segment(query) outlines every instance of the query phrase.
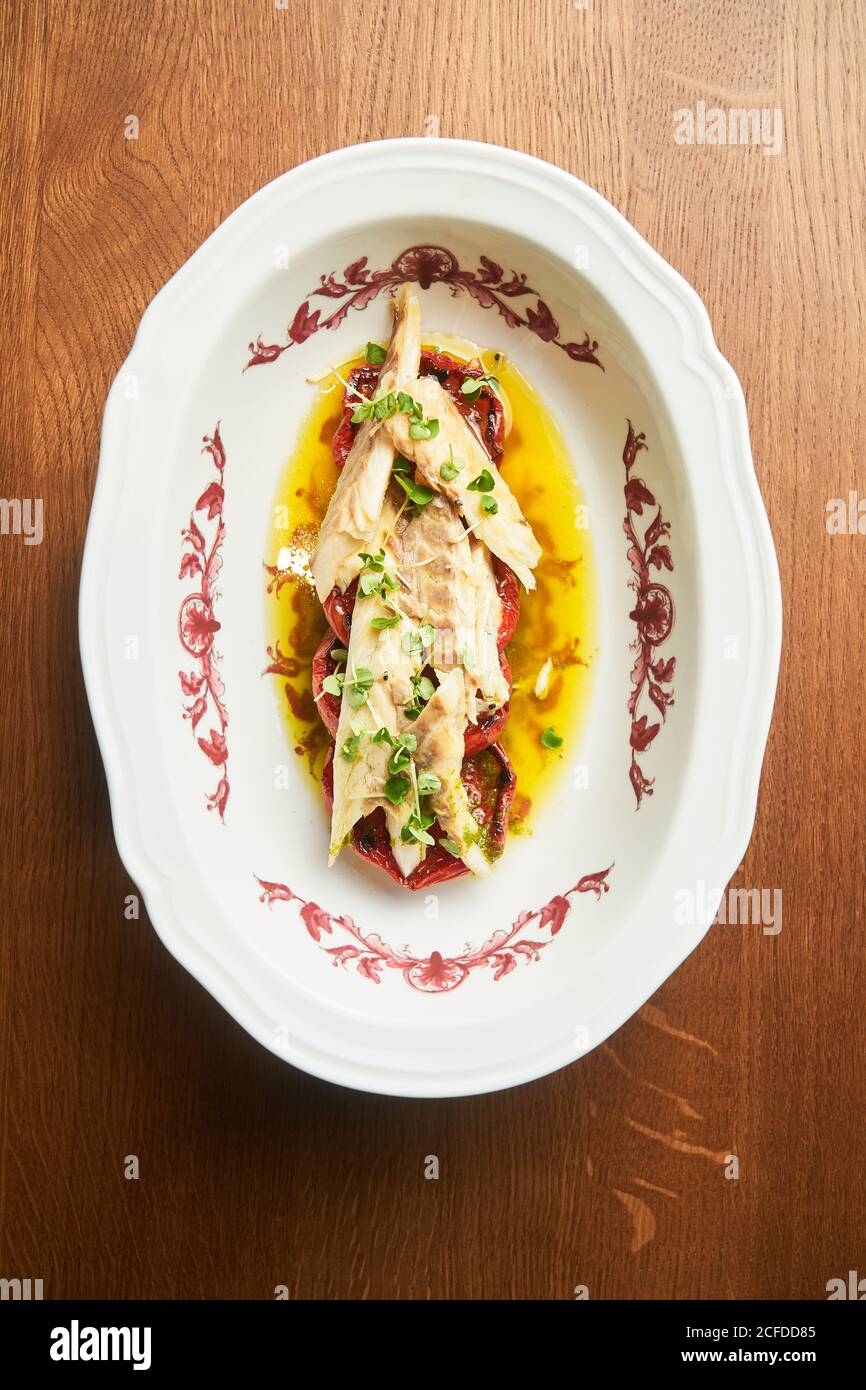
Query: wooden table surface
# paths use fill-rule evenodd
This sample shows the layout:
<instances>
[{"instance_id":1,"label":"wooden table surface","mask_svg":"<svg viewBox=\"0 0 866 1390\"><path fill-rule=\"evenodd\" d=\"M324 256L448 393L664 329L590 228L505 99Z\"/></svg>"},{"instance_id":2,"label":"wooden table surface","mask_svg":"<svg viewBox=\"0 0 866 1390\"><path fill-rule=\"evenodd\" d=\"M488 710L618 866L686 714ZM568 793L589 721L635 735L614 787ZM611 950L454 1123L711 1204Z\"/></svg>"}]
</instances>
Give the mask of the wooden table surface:
<instances>
[{"instance_id":1,"label":"wooden table surface","mask_svg":"<svg viewBox=\"0 0 866 1390\"><path fill-rule=\"evenodd\" d=\"M572 1298L579 1284L594 1298L824 1297L827 1280L856 1268L865 1276L863 705L865 536L827 533L827 501L863 488L864 178L864 9L850 0L589 0L588 10L567 0L286 0L10 2L2 7L2 493L44 499L44 543L0 536L3 593L0 1276L43 1278L46 1297L271 1297L280 1283L296 1298ZM104 777L84 695L77 650L76 595L105 395L151 297L220 221L264 182L311 155L357 141L425 132L435 116L440 134L498 142L552 160L597 187L698 289L748 398L755 461L779 553L788 628L755 834L735 884L783 890L783 931L721 926L610 1043L561 1073L508 1093L446 1102L399 1101L354 1094L299 1074L256 1045L165 951L147 923L124 920L129 883L114 847ZM673 111L698 104L781 109L781 150L675 143ZM427 1154L440 1156L440 1180L423 1179ZM123 1178L128 1154L139 1155L140 1180Z\"/></svg>"}]
</instances>

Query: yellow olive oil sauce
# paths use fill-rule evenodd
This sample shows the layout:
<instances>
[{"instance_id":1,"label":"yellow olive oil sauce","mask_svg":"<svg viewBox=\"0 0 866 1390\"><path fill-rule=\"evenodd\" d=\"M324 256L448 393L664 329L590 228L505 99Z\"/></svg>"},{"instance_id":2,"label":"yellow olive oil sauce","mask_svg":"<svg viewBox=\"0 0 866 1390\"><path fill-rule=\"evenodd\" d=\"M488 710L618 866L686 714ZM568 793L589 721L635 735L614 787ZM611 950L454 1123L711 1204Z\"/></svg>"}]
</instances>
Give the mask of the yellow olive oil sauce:
<instances>
[{"instance_id":1,"label":"yellow olive oil sauce","mask_svg":"<svg viewBox=\"0 0 866 1390\"><path fill-rule=\"evenodd\" d=\"M479 355L487 372L497 377L511 407L512 422L500 468L542 547L535 592L521 592L520 619L507 651L514 681L510 717L502 740L518 777L511 822L512 832L530 831L534 813L573 756L588 708L597 646L597 589L592 544L582 497L561 432L537 393L504 355L445 336L424 339L425 348L443 351L464 362ZM314 399L279 481L266 542L266 632L278 674L267 677L278 685L280 706L289 742L310 776L306 779L318 795L322 766L331 740L316 712L312 694L310 662L328 627L312 583L308 562L339 473L329 444L340 419L342 386L332 376L310 389ZM545 698L536 696L535 685L548 659L552 663ZM564 741L558 749L545 748L540 737L550 727ZM337 368L343 378L364 360L359 355Z\"/></svg>"}]
</instances>

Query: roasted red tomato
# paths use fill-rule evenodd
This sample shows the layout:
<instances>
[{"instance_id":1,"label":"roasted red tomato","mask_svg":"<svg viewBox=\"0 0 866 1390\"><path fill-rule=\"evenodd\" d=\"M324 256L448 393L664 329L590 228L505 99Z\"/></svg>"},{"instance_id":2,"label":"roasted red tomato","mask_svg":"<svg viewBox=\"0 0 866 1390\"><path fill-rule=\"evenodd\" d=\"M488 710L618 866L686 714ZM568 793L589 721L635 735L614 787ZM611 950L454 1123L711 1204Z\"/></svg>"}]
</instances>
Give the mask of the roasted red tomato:
<instances>
[{"instance_id":1,"label":"roasted red tomato","mask_svg":"<svg viewBox=\"0 0 866 1390\"><path fill-rule=\"evenodd\" d=\"M351 417L355 408L356 402L348 393L344 393L342 407L342 417L339 425L332 438L332 453L338 467L342 467L351 448L357 426L352 426ZM368 398L374 394L380 372L380 367L363 366L355 369L350 373L347 379L349 385L352 389Z\"/></svg>"},{"instance_id":2,"label":"roasted red tomato","mask_svg":"<svg viewBox=\"0 0 866 1390\"><path fill-rule=\"evenodd\" d=\"M508 645L514 633L520 614L520 595L519 582L511 569L499 559L494 557L493 562L496 581L502 609L497 641L500 652Z\"/></svg>"},{"instance_id":3,"label":"roasted red tomato","mask_svg":"<svg viewBox=\"0 0 866 1390\"><path fill-rule=\"evenodd\" d=\"M311 667L313 695L319 715L332 738L336 738L341 706L340 697L323 691L324 678L337 670L337 663L331 656L331 649L340 645L340 638L329 628L313 658Z\"/></svg>"},{"instance_id":4,"label":"roasted red tomato","mask_svg":"<svg viewBox=\"0 0 866 1390\"><path fill-rule=\"evenodd\" d=\"M500 744L494 744L479 753L464 759L461 775L477 820L488 833L488 851L493 858L502 851L517 780L506 754ZM468 870L462 861L452 856L437 843L408 878L400 873L392 853L383 809L379 808L370 815L361 819L354 828L353 849L363 858L386 871L398 884L416 891L466 874ZM323 794L329 815L333 805L333 764L334 752L333 747L327 756L322 777ZM437 825L432 832L437 841L443 837Z\"/></svg>"},{"instance_id":5,"label":"roasted red tomato","mask_svg":"<svg viewBox=\"0 0 866 1390\"><path fill-rule=\"evenodd\" d=\"M464 738L464 751L467 756L479 752L497 741L504 730L510 715L510 698L504 705L487 716L481 715L476 724L467 723ZM510 664L504 651L500 650L500 664L510 692L512 687Z\"/></svg>"},{"instance_id":6,"label":"roasted red tomato","mask_svg":"<svg viewBox=\"0 0 866 1390\"><path fill-rule=\"evenodd\" d=\"M478 378L484 375L481 369L468 367L446 354L421 353L420 375L434 375L449 394L482 440L495 462L503 454L504 413L501 401L488 387L484 386L475 402L469 402L460 388L468 376Z\"/></svg>"},{"instance_id":7,"label":"roasted red tomato","mask_svg":"<svg viewBox=\"0 0 866 1390\"><path fill-rule=\"evenodd\" d=\"M344 646L348 647L351 616L354 606L357 589L357 580L355 578L343 593L335 586L325 600L323 605L326 616L331 627Z\"/></svg>"},{"instance_id":8,"label":"roasted red tomato","mask_svg":"<svg viewBox=\"0 0 866 1390\"><path fill-rule=\"evenodd\" d=\"M467 376L478 378L484 375L479 368L469 368L448 355L421 352L420 375L433 375L454 400L461 412L473 427L496 462L503 454L504 413L501 401L488 387L484 387L476 401L470 402L460 389ZM356 428L351 421L357 400L345 392L342 407L342 418L332 440L332 452L338 466L342 467L351 448ZM355 391L368 398L374 395L380 372L380 367L363 366L353 369L347 379L349 386Z\"/></svg>"}]
</instances>

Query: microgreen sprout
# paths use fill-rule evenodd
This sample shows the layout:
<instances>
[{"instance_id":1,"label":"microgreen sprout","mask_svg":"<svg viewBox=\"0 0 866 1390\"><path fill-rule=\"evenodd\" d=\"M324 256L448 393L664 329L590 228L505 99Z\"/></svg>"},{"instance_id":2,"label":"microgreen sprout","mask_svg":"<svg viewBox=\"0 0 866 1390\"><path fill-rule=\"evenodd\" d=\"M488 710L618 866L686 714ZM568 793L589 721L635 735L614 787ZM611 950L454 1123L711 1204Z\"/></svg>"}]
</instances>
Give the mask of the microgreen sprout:
<instances>
[{"instance_id":1,"label":"microgreen sprout","mask_svg":"<svg viewBox=\"0 0 866 1390\"><path fill-rule=\"evenodd\" d=\"M491 376L467 377L463 382L460 389L464 397L470 402L477 401L485 387L494 394L498 396L499 382L495 376Z\"/></svg>"},{"instance_id":2,"label":"microgreen sprout","mask_svg":"<svg viewBox=\"0 0 866 1390\"><path fill-rule=\"evenodd\" d=\"M408 778L401 775L395 775L388 778L384 785L384 794L392 804L399 805L405 798L409 791L410 785Z\"/></svg>"},{"instance_id":3,"label":"microgreen sprout","mask_svg":"<svg viewBox=\"0 0 866 1390\"><path fill-rule=\"evenodd\" d=\"M369 697L369 691L373 684L374 678L372 671L365 667L354 668L351 681L344 680L344 694L351 708L359 709L366 703Z\"/></svg>"},{"instance_id":4,"label":"microgreen sprout","mask_svg":"<svg viewBox=\"0 0 866 1390\"><path fill-rule=\"evenodd\" d=\"M360 552L359 557L363 563L358 582L358 597L367 598L376 595L386 602L388 591L397 590L397 580L385 569L385 551L381 549L375 554Z\"/></svg>"},{"instance_id":5,"label":"microgreen sprout","mask_svg":"<svg viewBox=\"0 0 866 1390\"><path fill-rule=\"evenodd\" d=\"M424 623L419 628L410 630L403 635L402 642L403 651L408 655L419 655L427 648L431 646L435 637L435 629L428 623Z\"/></svg>"},{"instance_id":6,"label":"microgreen sprout","mask_svg":"<svg viewBox=\"0 0 866 1390\"><path fill-rule=\"evenodd\" d=\"M482 493L489 493L494 489L495 483L495 479L488 469L483 469L467 486L469 491L476 491Z\"/></svg>"},{"instance_id":7,"label":"microgreen sprout","mask_svg":"<svg viewBox=\"0 0 866 1390\"><path fill-rule=\"evenodd\" d=\"M347 736L340 748L340 755L346 762L355 762L358 758L363 729L356 730L352 725L352 734Z\"/></svg>"},{"instance_id":8,"label":"microgreen sprout","mask_svg":"<svg viewBox=\"0 0 866 1390\"><path fill-rule=\"evenodd\" d=\"M540 737L540 741L543 746L548 749L558 749L563 743L563 738L557 734L553 727L551 725L543 731Z\"/></svg>"},{"instance_id":9,"label":"microgreen sprout","mask_svg":"<svg viewBox=\"0 0 866 1390\"><path fill-rule=\"evenodd\" d=\"M414 420L410 425L409 430L410 438L417 441L434 439L438 434L440 426L438 419L432 418L425 421Z\"/></svg>"},{"instance_id":10,"label":"microgreen sprout","mask_svg":"<svg viewBox=\"0 0 866 1390\"><path fill-rule=\"evenodd\" d=\"M421 673L410 678L413 690L413 698L403 706L406 718L412 721L418 719L424 708L436 691L432 681Z\"/></svg>"},{"instance_id":11,"label":"microgreen sprout","mask_svg":"<svg viewBox=\"0 0 866 1390\"><path fill-rule=\"evenodd\" d=\"M431 501L434 494L431 488L423 484L420 484L398 472L395 476L397 482L404 491L409 501L419 507L425 505Z\"/></svg>"},{"instance_id":12,"label":"microgreen sprout","mask_svg":"<svg viewBox=\"0 0 866 1390\"><path fill-rule=\"evenodd\" d=\"M444 482L451 482L456 478L466 465L464 460L459 457L455 457L453 451L453 444L449 448L449 459L440 467L440 476Z\"/></svg>"},{"instance_id":13,"label":"microgreen sprout","mask_svg":"<svg viewBox=\"0 0 866 1390\"><path fill-rule=\"evenodd\" d=\"M414 763L411 763L409 768L414 796L415 808L401 832L401 839L405 842L416 841L425 845L432 846L435 842L429 830L435 821L435 816L422 806L420 786ZM426 776L433 776L433 780L438 783L439 779L434 775L422 773L422 778Z\"/></svg>"}]
</instances>

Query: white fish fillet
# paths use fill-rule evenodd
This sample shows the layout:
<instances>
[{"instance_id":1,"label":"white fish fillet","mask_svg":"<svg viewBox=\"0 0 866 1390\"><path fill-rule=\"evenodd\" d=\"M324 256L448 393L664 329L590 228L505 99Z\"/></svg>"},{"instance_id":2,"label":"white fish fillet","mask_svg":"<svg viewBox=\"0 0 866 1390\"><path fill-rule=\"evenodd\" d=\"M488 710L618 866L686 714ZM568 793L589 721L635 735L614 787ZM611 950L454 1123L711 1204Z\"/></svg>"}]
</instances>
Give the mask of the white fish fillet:
<instances>
[{"instance_id":1,"label":"white fish fillet","mask_svg":"<svg viewBox=\"0 0 866 1390\"><path fill-rule=\"evenodd\" d=\"M428 622L437 630L430 663L440 672L457 667L463 671L467 698L467 716L472 723L504 704L509 698L508 685L501 671L497 639L502 610L491 560L485 546L467 534L454 505L439 493L414 516L397 524L401 550L398 574L408 587L401 601L405 611L421 622Z\"/></svg>"},{"instance_id":2,"label":"white fish fillet","mask_svg":"<svg viewBox=\"0 0 866 1390\"><path fill-rule=\"evenodd\" d=\"M360 570L359 552L368 549L369 536L379 519L395 455L394 447L379 421L367 420L359 428L329 503L310 564L319 600L323 603L334 587L344 590ZM403 286L394 303L395 325L387 356L379 380L379 391L391 391L402 376L414 378L419 370L421 318L419 301L407 286Z\"/></svg>"},{"instance_id":3,"label":"white fish fillet","mask_svg":"<svg viewBox=\"0 0 866 1390\"><path fill-rule=\"evenodd\" d=\"M425 419L439 420L439 431L435 439L413 440L410 433L411 420L407 414L397 414L385 422L385 431L398 453L414 463L424 482L445 496L458 507L471 530L493 553L510 566L528 591L536 587L532 571L540 559L541 548L512 493L479 439L435 377L423 377L413 380L401 379L398 386L422 405ZM470 490L468 486L485 469L493 476L495 488L488 494ZM453 481L442 480L441 468L453 458L465 461L465 466ZM485 511L481 500L485 495L495 499L499 507L495 515Z\"/></svg>"},{"instance_id":4,"label":"white fish fillet","mask_svg":"<svg viewBox=\"0 0 866 1390\"><path fill-rule=\"evenodd\" d=\"M374 619L395 613L377 594L356 599L350 630L346 681L363 666L373 677L365 704L355 710L344 690L336 739L330 863L349 840L357 820L383 806L394 859L407 877L425 856L425 847L414 840L404 842L401 835L417 805L417 776L427 772L439 778L439 789L425 803L472 873L485 876L492 868L481 846L482 836L461 777L467 719L475 721L506 703L510 691L501 670L497 640L502 610L491 556L509 565L527 589L535 588L533 572L542 551L518 504L477 435L435 378L420 378L421 308L413 289L403 285L394 304L395 327L379 381L378 393L404 391L421 404L425 418L439 420L439 434L432 440L413 440L410 415L400 412L385 421L366 421L360 426L324 518L310 567L322 603L336 585L343 591L363 567L361 552L385 551L385 566L401 586L390 595L400 611L397 625L383 630L372 627ZM393 745L372 743L372 735L384 726L394 738L409 730L417 743L406 774L413 788L397 807L383 794ZM398 513L395 487L388 489L397 452L416 466L418 478L434 490L430 502ZM413 697L412 677L432 665L439 685L416 721L408 721L404 707ZM468 487L485 468L494 480L493 492L481 493ZM428 623L435 631L434 645L417 649L417 630ZM442 479L441 467L455 459L464 465L453 480ZM347 738L360 737L356 757L344 758L340 752ZM494 497L499 509L491 515L481 504L484 497Z\"/></svg>"},{"instance_id":5,"label":"white fish fillet","mask_svg":"<svg viewBox=\"0 0 866 1390\"><path fill-rule=\"evenodd\" d=\"M402 842L400 833L413 809L408 798L395 808L382 793L388 775L387 762L392 750L388 744L373 744L370 736L384 726L394 735L408 727L401 707L412 698L411 676L415 674L419 659L403 651L402 637L413 625L402 620L396 627L382 631L372 628L372 619L390 614L377 597L357 598L352 617L346 670L351 673L365 666L374 676L366 704L355 710L343 694L334 757L334 793L329 860L332 864L345 844L356 821L380 806L384 806L393 853L401 872L407 877L423 858L423 845ZM391 498L387 498L370 543L374 551L385 549L387 570L394 573L397 560L386 538L393 526L396 514ZM344 741L359 731L362 735L357 758L350 762L340 755Z\"/></svg>"},{"instance_id":6,"label":"white fish fillet","mask_svg":"<svg viewBox=\"0 0 866 1390\"><path fill-rule=\"evenodd\" d=\"M394 448L382 430L380 422L365 421L359 428L339 478L320 529L319 539L311 557L310 565L319 599L323 604L335 585L343 591L360 570L359 552L367 549L367 538L378 517L390 477L395 454Z\"/></svg>"},{"instance_id":7,"label":"white fish fillet","mask_svg":"<svg viewBox=\"0 0 866 1390\"><path fill-rule=\"evenodd\" d=\"M461 779L466 713L465 687L460 671L454 669L443 674L438 688L413 727L417 738L415 761L418 772L432 772L440 779L441 787L430 799L430 806L446 836L455 842L460 851L460 856L472 873L481 876L489 874L491 866L479 844L479 826L472 814L466 790Z\"/></svg>"},{"instance_id":8,"label":"white fish fillet","mask_svg":"<svg viewBox=\"0 0 866 1390\"><path fill-rule=\"evenodd\" d=\"M404 284L400 288L393 304L395 319L394 329L386 358L379 379L379 390L388 392L396 389L399 382L405 377L417 377L420 365L421 343L421 312L420 301L410 285Z\"/></svg>"}]
</instances>

